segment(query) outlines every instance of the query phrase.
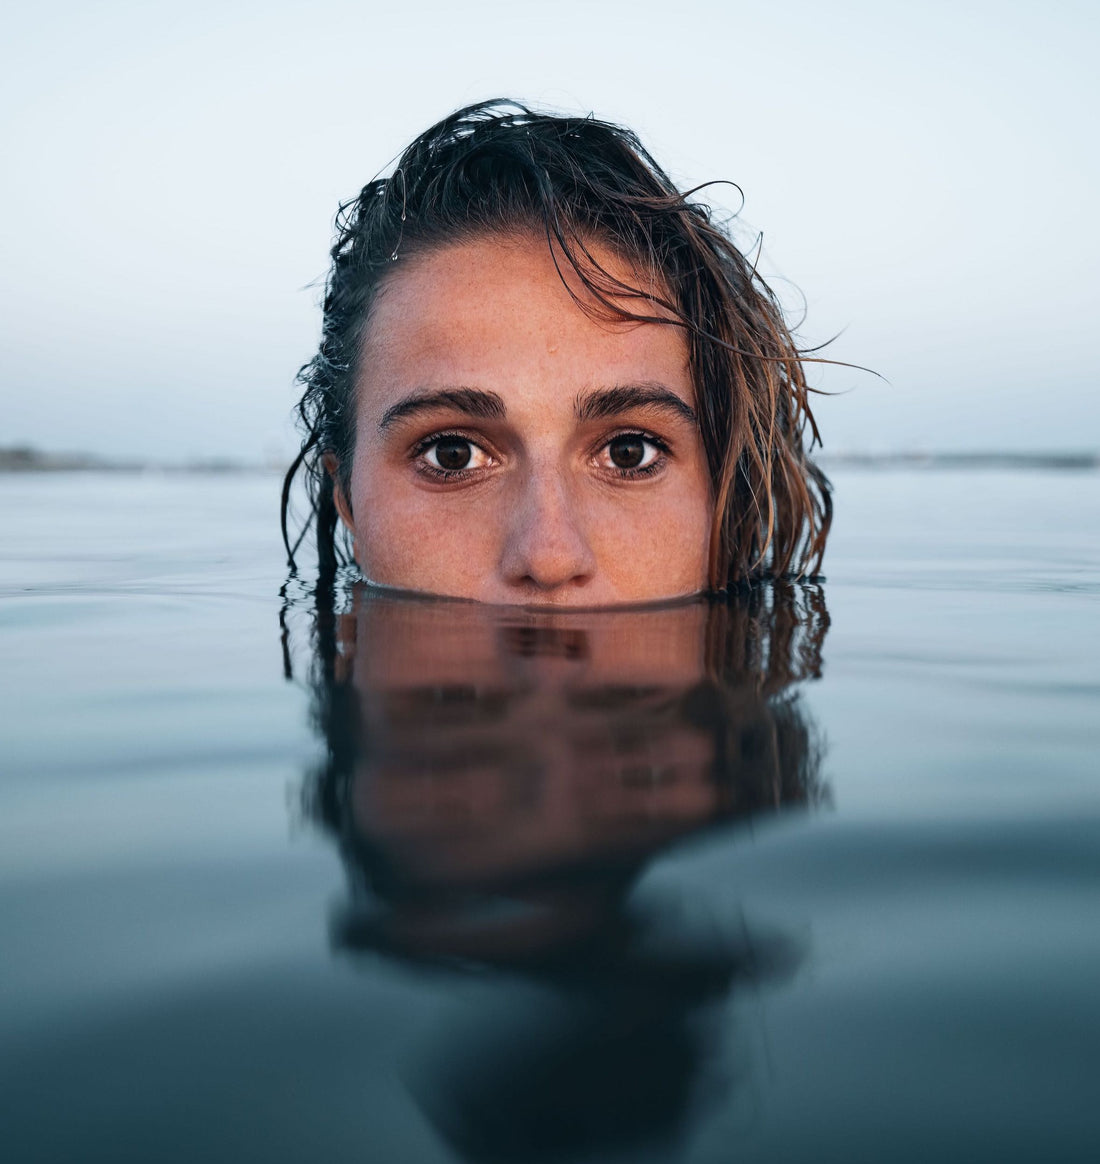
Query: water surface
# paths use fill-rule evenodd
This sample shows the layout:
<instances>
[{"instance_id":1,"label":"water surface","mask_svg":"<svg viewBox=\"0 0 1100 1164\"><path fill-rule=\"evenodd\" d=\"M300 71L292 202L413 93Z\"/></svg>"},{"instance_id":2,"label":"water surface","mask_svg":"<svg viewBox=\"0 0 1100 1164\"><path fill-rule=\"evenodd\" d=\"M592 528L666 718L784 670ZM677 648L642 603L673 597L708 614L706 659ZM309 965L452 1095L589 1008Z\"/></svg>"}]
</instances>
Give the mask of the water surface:
<instances>
[{"instance_id":1,"label":"water surface","mask_svg":"<svg viewBox=\"0 0 1100 1164\"><path fill-rule=\"evenodd\" d=\"M56 474L0 476L0 719L0 1128L4 1158L16 1161L585 1160L1095 1160L1100 1153L1096 1063L1100 1062L1100 662L1100 475L1091 472L837 472L838 521L822 586L771 589L732 602L617 615L540 617L342 593L333 609L294 586L282 636L275 479L261 476Z\"/></svg>"}]
</instances>

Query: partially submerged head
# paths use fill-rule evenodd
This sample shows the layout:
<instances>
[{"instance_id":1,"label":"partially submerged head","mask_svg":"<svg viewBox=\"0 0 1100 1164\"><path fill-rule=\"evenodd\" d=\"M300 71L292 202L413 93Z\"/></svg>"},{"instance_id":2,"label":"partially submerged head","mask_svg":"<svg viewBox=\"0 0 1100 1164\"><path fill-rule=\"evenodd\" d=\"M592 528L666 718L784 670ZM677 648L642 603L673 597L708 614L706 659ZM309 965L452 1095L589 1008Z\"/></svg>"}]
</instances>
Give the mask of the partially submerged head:
<instances>
[{"instance_id":1,"label":"partially submerged head","mask_svg":"<svg viewBox=\"0 0 1100 1164\"><path fill-rule=\"evenodd\" d=\"M803 434L814 429L800 357L772 294L706 208L682 195L628 131L591 119L538 114L496 101L459 111L421 135L401 157L391 177L372 182L340 213L319 352L302 371L305 439L300 460L310 481L322 571L337 563L340 519L351 533L354 556L368 578L383 585L495 602L601 605L668 598L763 575L813 572L821 560L830 513L827 482L806 455Z\"/></svg>"}]
</instances>

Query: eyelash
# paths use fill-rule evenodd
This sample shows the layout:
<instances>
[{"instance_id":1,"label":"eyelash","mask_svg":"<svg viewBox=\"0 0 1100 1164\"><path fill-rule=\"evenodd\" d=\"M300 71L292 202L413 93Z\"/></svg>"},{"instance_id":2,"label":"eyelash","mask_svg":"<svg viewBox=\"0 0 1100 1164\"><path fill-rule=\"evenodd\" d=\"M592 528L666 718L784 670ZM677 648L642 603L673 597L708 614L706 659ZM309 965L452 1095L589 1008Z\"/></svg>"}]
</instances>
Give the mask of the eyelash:
<instances>
[{"instance_id":1,"label":"eyelash","mask_svg":"<svg viewBox=\"0 0 1100 1164\"><path fill-rule=\"evenodd\" d=\"M485 452L479 443L467 434L456 430L436 431L414 444L409 454L418 472L437 481L446 482L467 478L472 470L466 469L450 470L431 465L422 460L425 453L436 444L447 439L463 440ZM649 465L634 469L613 467L609 471L621 480L637 480L652 476L663 469L671 450L668 443L654 434L641 429L625 429L604 438L594 451L594 455L606 448L615 440L626 437L638 438L654 446L662 454Z\"/></svg>"}]
</instances>

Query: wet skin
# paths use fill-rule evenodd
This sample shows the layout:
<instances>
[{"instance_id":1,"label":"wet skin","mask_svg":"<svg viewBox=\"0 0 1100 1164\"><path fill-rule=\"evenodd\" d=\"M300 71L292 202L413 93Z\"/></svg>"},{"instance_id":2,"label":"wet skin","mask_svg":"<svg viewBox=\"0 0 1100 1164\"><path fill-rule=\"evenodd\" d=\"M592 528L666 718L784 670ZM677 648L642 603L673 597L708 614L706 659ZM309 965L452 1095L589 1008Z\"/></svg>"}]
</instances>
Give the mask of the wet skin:
<instances>
[{"instance_id":1,"label":"wet skin","mask_svg":"<svg viewBox=\"0 0 1100 1164\"><path fill-rule=\"evenodd\" d=\"M375 303L366 333L357 390L356 443L347 497L338 491L338 507L352 534L356 559L369 580L381 585L494 603L599 606L650 601L695 593L705 588L712 504L684 333L675 325L613 322L588 316L573 300L543 239L493 237L435 249L400 261ZM616 256L597 248L595 254L611 273L633 284L639 279ZM570 273L573 292L584 290Z\"/></svg>"}]
</instances>

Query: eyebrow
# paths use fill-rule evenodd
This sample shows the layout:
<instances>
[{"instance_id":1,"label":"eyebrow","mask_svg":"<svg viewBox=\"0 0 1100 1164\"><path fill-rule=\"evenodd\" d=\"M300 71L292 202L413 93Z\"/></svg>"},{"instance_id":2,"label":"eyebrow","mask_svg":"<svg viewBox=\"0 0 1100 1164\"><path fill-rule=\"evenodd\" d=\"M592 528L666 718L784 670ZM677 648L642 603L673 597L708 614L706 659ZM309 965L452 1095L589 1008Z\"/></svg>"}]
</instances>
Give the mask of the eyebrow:
<instances>
[{"instance_id":1,"label":"eyebrow","mask_svg":"<svg viewBox=\"0 0 1100 1164\"><path fill-rule=\"evenodd\" d=\"M503 420L506 415L506 407L501 397L497 393L471 388L447 388L435 391L415 393L399 401L386 410L379 421L379 430L384 431L399 420L424 412L447 408L481 419Z\"/></svg>"},{"instance_id":2,"label":"eyebrow","mask_svg":"<svg viewBox=\"0 0 1100 1164\"><path fill-rule=\"evenodd\" d=\"M581 422L606 419L635 408L659 408L675 414L693 425L697 423L696 412L680 397L662 385L654 383L618 386L581 395L575 401L576 416Z\"/></svg>"},{"instance_id":3,"label":"eyebrow","mask_svg":"<svg viewBox=\"0 0 1100 1164\"><path fill-rule=\"evenodd\" d=\"M658 408L672 413L693 425L697 423L696 412L680 397L663 385L652 383L622 385L578 395L574 403L576 418L583 422L606 419L636 408ZM503 399L497 393L474 388L458 387L415 393L400 400L385 411L379 422L379 430L384 431L400 420L422 413L447 408L478 419L504 420L507 412Z\"/></svg>"}]
</instances>

